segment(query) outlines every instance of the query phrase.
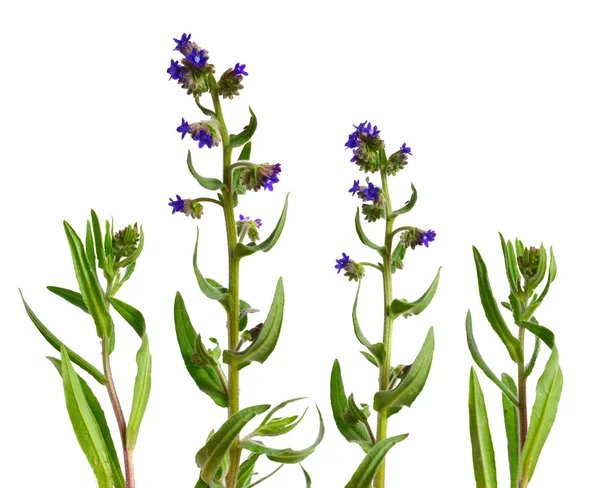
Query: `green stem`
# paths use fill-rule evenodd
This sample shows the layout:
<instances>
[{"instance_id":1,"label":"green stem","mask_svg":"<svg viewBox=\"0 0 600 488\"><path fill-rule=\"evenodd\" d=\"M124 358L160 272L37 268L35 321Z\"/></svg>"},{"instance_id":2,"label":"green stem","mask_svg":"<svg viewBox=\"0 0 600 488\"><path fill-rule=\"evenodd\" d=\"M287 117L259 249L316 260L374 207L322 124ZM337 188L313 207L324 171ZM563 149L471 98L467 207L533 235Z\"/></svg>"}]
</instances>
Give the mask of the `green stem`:
<instances>
[{"instance_id":1,"label":"green stem","mask_svg":"<svg viewBox=\"0 0 600 488\"><path fill-rule=\"evenodd\" d=\"M392 285L391 255L392 251L393 228L394 218L388 218L392 211L391 200L389 194L387 180L387 176L383 170L380 171L382 183L382 190L386 208L385 250L382 254L383 262L383 271L382 269L384 292L384 324L383 341L385 353L385 360L379 371L379 391L383 391L389 389L390 383L390 375L392 346L393 320L388 312L393 298ZM378 412L377 425L377 436L376 441L378 443L387 438L387 411ZM385 461L383 461L376 475L374 488L385 488Z\"/></svg>"},{"instance_id":2,"label":"green stem","mask_svg":"<svg viewBox=\"0 0 600 488\"><path fill-rule=\"evenodd\" d=\"M228 348L233 351L237 346L239 339L239 259L234 254L234 250L237 243L237 235L233 201L233 192L231 164L231 152L229 134L224 119L217 91L214 87L211 91L212 100L220 127L223 149L223 205L227 236L229 275L229 290L232 300L231 308L228 313ZM228 418L239 412L239 370L237 364L228 364ZM241 455L241 451L238 447L238 440L236 440L229 451L230 459L230 466L226 480L226 488L236 488Z\"/></svg>"},{"instance_id":3,"label":"green stem","mask_svg":"<svg viewBox=\"0 0 600 488\"><path fill-rule=\"evenodd\" d=\"M522 451L526 440L528 429L527 393L527 378L525 368L524 359L518 362L518 394L519 406L518 410L519 418L519 458L521 457ZM519 340L523 354L525 350L525 327L521 324L519 324ZM527 488L527 480L522 478L518 482L518 488ZM527 309L527 299L525 299L525 304L521 308L521 314Z\"/></svg>"},{"instance_id":4,"label":"green stem","mask_svg":"<svg viewBox=\"0 0 600 488\"><path fill-rule=\"evenodd\" d=\"M210 198L206 197L201 197L199 198L193 199L192 202L208 202L216 204L222 207L223 205L221 202L215 199Z\"/></svg>"}]
</instances>

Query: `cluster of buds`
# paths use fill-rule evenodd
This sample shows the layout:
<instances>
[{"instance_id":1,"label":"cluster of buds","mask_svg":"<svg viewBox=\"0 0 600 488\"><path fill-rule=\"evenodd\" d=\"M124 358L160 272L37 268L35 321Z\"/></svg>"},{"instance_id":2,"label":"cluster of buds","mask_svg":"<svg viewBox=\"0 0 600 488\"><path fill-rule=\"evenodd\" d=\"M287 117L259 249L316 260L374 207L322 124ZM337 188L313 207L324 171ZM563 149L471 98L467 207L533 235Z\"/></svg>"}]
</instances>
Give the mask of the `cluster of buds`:
<instances>
[{"instance_id":1,"label":"cluster of buds","mask_svg":"<svg viewBox=\"0 0 600 488\"><path fill-rule=\"evenodd\" d=\"M356 130L350 134L348 140L345 145L348 148L353 150L352 162L359 166L360 170L367 172L375 172L379 170L379 151L383 148L384 142L379 136L380 131L374 126L366 121L356 126L354 126Z\"/></svg>"},{"instance_id":2,"label":"cluster of buds","mask_svg":"<svg viewBox=\"0 0 600 488\"><path fill-rule=\"evenodd\" d=\"M133 255L138 246L140 237L137 224L132 225L134 226L129 225L123 229L115 233L112 242L112 249L115 262L116 264L122 259Z\"/></svg>"},{"instance_id":3,"label":"cluster of buds","mask_svg":"<svg viewBox=\"0 0 600 488\"><path fill-rule=\"evenodd\" d=\"M368 222L373 222L383 218L385 211L385 203L383 195L380 188L375 186L372 182L369 182L367 177L367 186L361 186L359 180L354 180L353 186L348 190L353 196L357 194L359 199L363 200L362 212ZM365 202L372 202L370 204Z\"/></svg>"},{"instance_id":4,"label":"cluster of buds","mask_svg":"<svg viewBox=\"0 0 600 488\"><path fill-rule=\"evenodd\" d=\"M425 245L425 247L429 247L429 243L434 242L436 235L435 231L431 230L425 231L415 227L413 227L406 230L401 234L400 238L400 242L407 248L409 247L414 250L418 246Z\"/></svg>"},{"instance_id":5,"label":"cluster of buds","mask_svg":"<svg viewBox=\"0 0 600 488\"><path fill-rule=\"evenodd\" d=\"M177 81L188 93L198 97L203 93L209 91L209 75L214 74L214 65L208 63L208 51L199 47L196 43L190 40L191 34L184 33L180 39L173 38L176 44L174 50L179 52L183 57L180 61L172 60L167 72L173 80Z\"/></svg>"},{"instance_id":6,"label":"cluster of buds","mask_svg":"<svg viewBox=\"0 0 600 488\"><path fill-rule=\"evenodd\" d=\"M406 143L403 143L400 149L389 156L386 165L385 170L387 175L395 176L397 172L403 169L408 163L408 155L412 155L411 148L406 145Z\"/></svg>"},{"instance_id":7,"label":"cluster of buds","mask_svg":"<svg viewBox=\"0 0 600 488\"><path fill-rule=\"evenodd\" d=\"M273 191L273 184L279 182L278 176L281 171L281 167L280 163L273 165L269 164L253 165L245 167L240 171L240 184L248 190L257 191L262 188L265 190Z\"/></svg>"},{"instance_id":8,"label":"cluster of buds","mask_svg":"<svg viewBox=\"0 0 600 488\"><path fill-rule=\"evenodd\" d=\"M206 121L198 122L190 124L183 117L181 123L177 128L176 131L181 134L182 141L187 133L192 139L198 142L199 148L207 147L210 148L219 146L220 138L218 128L218 122L214 119L210 119Z\"/></svg>"},{"instance_id":9,"label":"cluster of buds","mask_svg":"<svg viewBox=\"0 0 600 488\"><path fill-rule=\"evenodd\" d=\"M239 220L236 224L236 228L239 242L242 242L245 237L248 236L249 240L254 243L260 239L259 235L258 230L262 225L261 219L251 220L249 216L244 217L241 213L239 216Z\"/></svg>"},{"instance_id":10,"label":"cluster of buds","mask_svg":"<svg viewBox=\"0 0 600 488\"><path fill-rule=\"evenodd\" d=\"M244 64L236 63L235 68L230 68L223 73L218 83L218 94L225 98L233 99L233 97L239 95L239 90L243 89L243 85L240 83L243 81L243 77L249 75L245 70L246 65Z\"/></svg>"},{"instance_id":11,"label":"cluster of buds","mask_svg":"<svg viewBox=\"0 0 600 488\"><path fill-rule=\"evenodd\" d=\"M179 212L194 219L200 219L202 215L203 211L203 206L199 201L190 199L183 199L178 195L176 195L176 200L169 198L170 202L168 204L172 209L172 214Z\"/></svg>"},{"instance_id":12,"label":"cluster of buds","mask_svg":"<svg viewBox=\"0 0 600 488\"><path fill-rule=\"evenodd\" d=\"M523 249L523 253L521 255L517 256L517 260L520 271L525 280L530 280L537 274L540 262L540 251L538 248L531 246L531 247Z\"/></svg>"},{"instance_id":13,"label":"cluster of buds","mask_svg":"<svg viewBox=\"0 0 600 488\"><path fill-rule=\"evenodd\" d=\"M250 329L246 330L242 332L241 337L242 342L254 342L258 336L259 336L261 331L264 324L263 323L259 323L254 327Z\"/></svg>"},{"instance_id":14,"label":"cluster of buds","mask_svg":"<svg viewBox=\"0 0 600 488\"><path fill-rule=\"evenodd\" d=\"M351 281L358 281L364 277L365 273L364 266L350 259L350 257L344 253L342 253L342 259L336 259L336 263L335 267L338 271L338 273L343 270L346 277Z\"/></svg>"}]
</instances>

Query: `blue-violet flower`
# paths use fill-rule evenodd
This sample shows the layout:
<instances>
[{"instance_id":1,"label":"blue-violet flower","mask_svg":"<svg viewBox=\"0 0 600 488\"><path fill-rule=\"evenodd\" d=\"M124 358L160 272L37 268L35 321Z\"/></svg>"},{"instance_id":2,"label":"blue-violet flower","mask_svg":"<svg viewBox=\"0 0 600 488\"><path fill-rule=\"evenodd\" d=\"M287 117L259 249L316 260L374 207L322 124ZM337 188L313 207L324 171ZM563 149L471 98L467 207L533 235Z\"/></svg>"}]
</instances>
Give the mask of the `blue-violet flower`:
<instances>
[{"instance_id":1,"label":"blue-violet flower","mask_svg":"<svg viewBox=\"0 0 600 488\"><path fill-rule=\"evenodd\" d=\"M184 210L185 200L181 199L180 195L176 195L176 200L174 201L173 199L169 198L170 202L168 205L172 207L172 214L176 213L177 212L181 212Z\"/></svg>"},{"instance_id":2,"label":"blue-violet flower","mask_svg":"<svg viewBox=\"0 0 600 488\"><path fill-rule=\"evenodd\" d=\"M248 76L248 74L245 70L246 65L244 64L236 63L235 67L234 68L235 74L246 76Z\"/></svg>"}]
</instances>

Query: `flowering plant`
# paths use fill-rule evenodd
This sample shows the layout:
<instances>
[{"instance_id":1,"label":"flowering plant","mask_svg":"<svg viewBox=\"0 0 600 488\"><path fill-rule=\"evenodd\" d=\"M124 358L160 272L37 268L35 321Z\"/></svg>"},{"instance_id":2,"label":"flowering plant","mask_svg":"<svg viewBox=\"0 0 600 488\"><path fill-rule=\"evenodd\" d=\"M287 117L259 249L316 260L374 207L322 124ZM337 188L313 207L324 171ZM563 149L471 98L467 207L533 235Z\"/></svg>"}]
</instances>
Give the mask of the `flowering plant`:
<instances>
[{"instance_id":1,"label":"flowering plant","mask_svg":"<svg viewBox=\"0 0 600 488\"><path fill-rule=\"evenodd\" d=\"M130 225L115 233L111 222L106 221L104 236L96 213L92 209L91 222L87 221L85 245L69 223L63 222L80 291L49 285L48 290L90 315L95 324L97 335L101 340L102 372L68 347L45 326L22 297L27 314L40 333L60 354L61 358L48 357L62 377L67 410L78 441L93 470L100 488L134 488L135 482L132 457L150 392L151 382L151 358L144 317L140 311L115 296L125 282L131 277L143 247L144 235L141 227ZM109 311L111 305L139 336L142 342L136 357L138 369L135 381L131 411L128 422L125 418L113 379L110 356L115 347L115 327ZM73 364L79 367L102 385L106 387L119 429L125 469L124 477L110 430L100 403L84 379L75 371ZM106 287L102 288L99 278L101 272L106 282Z\"/></svg>"},{"instance_id":2,"label":"flowering plant","mask_svg":"<svg viewBox=\"0 0 600 488\"><path fill-rule=\"evenodd\" d=\"M227 408L228 418L224 424L210 434L205 445L197 453L196 462L201 471L197 487L249 488L271 476L286 464L300 463L314 451L324 436L324 425L320 414L320 428L316 441L306 449L298 450L267 447L259 438L283 435L295 428L304 416L274 417L276 413L287 405L300 399L287 400L271 409L268 404L239 408L240 371L255 362L264 363L274 350L280 334L284 308L284 291L282 278L278 280L270 309L263 321L249 328L250 315L259 312L239 297L240 260L259 251L266 252L273 248L282 233L287 213L287 197L280 217L269 237L260 241L259 230L263 224L262 220L242 215L236 221L236 210L239 196L249 191L273 191L282 170L280 164L256 163L251 162L251 139L257 127L257 119L252 109L249 124L239 134L229 134L219 98L233 99L243 87L242 82L247 75L246 65L239 63L225 71L218 80L214 77L215 67L209 63L208 51L191 41L191 35L184 34L176 43L175 49L182 57L179 61L172 60L167 72L194 100L197 106L208 119L190 124L183 118L177 130L183 139L188 134L200 149L223 146L222 180L201 176L194 167L190 150L187 156L187 167L202 189L217 193L217 197L182 198L178 195L169 202L173 211L199 220L207 203L223 210L227 239L228 275L227 287L203 275L197 262L199 241L197 236L193 256L193 266L200 290L209 299L218 301L224 308L227 319L227 345L223 352L216 338L210 338L211 348L193 327L182 296L178 292L175 299L175 325L178 342L186 368L198 387L220 407ZM272 473L258 480L253 480L255 464L262 455L279 465ZM239 435L250 421L267 411L260 425L240 440ZM200 99L205 93L211 98L212 109L202 105ZM237 162L232 162L233 151L241 147ZM308 487L311 481L308 473L302 469ZM242 463L242 450L248 450L249 454Z\"/></svg>"},{"instance_id":3,"label":"flowering plant","mask_svg":"<svg viewBox=\"0 0 600 488\"><path fill-rule=\"evenodd\" d=\"M507 241L500 235L510 293L508 302L501 302L502 306L511 312L518 331L518 338L513 335L501 313L492 291L485 262L477 249L473 248L480 298L487 320L502 341L517 369L517 382L505 372L498 378L483 358L475 341L470 310L466 318L466 330L469 349L474 361L486 376L501 390L510 470L511 488L525 488L532 478L537 462L555 419L562 390L563 378L553 332L538 323L534 315L546 296L557 272L556 262L551 247L549 260L544 246L525 248L520 240ZM478 487L493 488L497 487L494 449L490 431L484 397L475 370L471 367L469 393L470 428L475 479ZM535 402L529 419L527 396L527 380L534 370L542 342L550 349L550 356L537 384ZM525 364L525 345L527 332L532 333L535 340L529 361ZM544 279L547 272L548 277L543 290L539 295L535 292Z\"/></svg>"},{"instance_id":4,"label":"flowering plant","mask_svg":"<svg viewBox=\"0 0 600 488\"><path fill-rule=\"evenodd\" d=\"M367 247L375 251L381 259L381 263L357 262L344 253L336 262L335 268L350 280L359 282L352 312L352 319L356 338L368 351L360 351L368 361L378 369L378 391L374 394L373 409L378 412L375 432L369 423L370 409L369 404L357 404L353 394L346 396L339 361L335 361L332 372L330 390L332 410L338 429L348 441L359 444L367 454L346 486L348 488L370 487L381 488L385 487L385 471L384 458L389 450L409 434L387 437L388 418L397 413L405 406L410 407L424 387L431 366L434 349L434 328L430 328L422 347L412 364L392 365L392 333L394 321L401 316L406 318L422 313L434 297L439 281L440 269L425 293L415 301L393 298L392 276L397 270L401 270L407 250L429 245L436 237L435 231L409 226L394 227L396 218L410 211L417 201L417 191L413 185L410 200L398 210L393 210L387 177L395 175L408 164L408 157L412 155L411 148L404 143L399 149L388 157L378 128L365 121L354 128L346 144L353 152L352 162L361 170L367 173L380 173L381 187L376 186L367 176L365 184L361 185L359 180L355 180L349 192L360 199L362 204L355 217L355 228L360 241ZM371 343L362 332L357 315L359 293L366 266L373 268L382 274L384 291L383 342ZM368 238L361 223L361 213L368 222L385 221L383 244L377 244Z\"/></svg>"}]
</instances>

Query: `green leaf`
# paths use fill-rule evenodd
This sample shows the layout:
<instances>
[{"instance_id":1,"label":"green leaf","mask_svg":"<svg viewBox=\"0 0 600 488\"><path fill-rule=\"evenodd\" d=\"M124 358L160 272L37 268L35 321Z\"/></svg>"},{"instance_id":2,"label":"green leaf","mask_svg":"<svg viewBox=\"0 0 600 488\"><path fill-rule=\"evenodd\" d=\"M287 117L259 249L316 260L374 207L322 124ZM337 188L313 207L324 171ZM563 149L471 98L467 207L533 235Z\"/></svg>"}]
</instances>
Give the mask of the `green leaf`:
<instances>
[{"instance_id":1,"label":"green leaf","mask_svg":"<svg viewBox=\"0 0 600 488\"><path fill-rule=\"evenodd\" d=\"M139 336L139 337L143 339L145 335L145 331L146 327L145 320L141 312L132 306L114 297L110 297L109 301L122 318L132 327Z\"/></svg>"},{"instance_id":2,"label":"green leaf","mask_svg":"<svg viewBox=\"0 0 600 488\"><path fill-rule=\"evenodd\" d=\"M193 256L193 264L195 273L200 289L207 298L214 300L218 300L225 308L227 310L231 309L232 298L228 291L212 284L210 280L204 278L199 269L197 263L198 243L199 235L199 231L197 228L197 233L195 246Z\"/></svg>"},{"instance_id":3,"label":"green leaf","mask_svg":"<svg viewBox=\"0 0 600 488\"><path fill-rule=\"evenodd\" d=\"M512 293L517 297L522 294L522 290L520 280L520 276L515 252L512 244L509 240L507 244L502 234L499 233L501 241L502 248L505 264L506 273Z\"/></svg>"},{"instance_id":4,"label":"green leaf","mask_svg":"<svg viewBox=\"0 0 600 488\"><path fill-rule=\"evenodd\" d=\"M360 208L357 208L355 219L355 226L356 232L360 240L364 245L381 253L383 248L379 246L370 240L366 235L362 227L360 216Z\"/></svg>"},{"instance_id":5,"label":"green leaf","mask_svg":"<svg viewBox=\"0 0 600 488\"><path fill-rule=\"evenodd\" d=\"M87 221L86 226L86 232L85 249L88 260L92 268L95 270L96 264L96 258L94 248L94 240L91 225L89 221Z\"/></svg>"},{"instance_id":6,"label":"green leaf","mask_svg":"<svg viewBox=\"0 0 600 488\"><path fill-rule=\"evenodd\" d=\"M195 100L196 104L203 114L209 117L217 119L217 116L215 112L201 105L199 101L199 97L195 97Z\"/></svg>"},{"instance_id":7,"label":"green leaf","mask_svg":"<svg viewBox=\"0 0 600 488\"><path fill-rule=\"evenodd\" d=\"M286 220L289 194L288 192L281 215L273 231L265 240L258 244L254 244L252 243L247 245L240 242L237 243L234 250L234 255L237 257L242 257L250 255L258 251L266 252L273 248L279 239L282 233Z\"/></svg>"},{"instance_id":8,"label":"green leaf","mask_svg":"<svg viewBox=\"0 0 600 488\"><path fill-rule=\"evenodd\" d=\"M530 359L525 369L524 375L526 377L530 376L535 366L541 347L541 342L540 338L536 336L535 339L535 343L534 350Z\"/></svg>"},{"instance_id":9,"label":"green leaf","mask_svg":"<svg viewBox=\"0 0 600 488\"><path fill-rule=\"evenodd\" d=\"M112 333L113 324L104 300L104 293L98 281L97 277L88 260L82 243L78 236L70 225L65 221L64 226L72 256L75 272L79 286L81 292L86 305L96 325L97 333L99 337L109 337Z\"/></svg>"},{"instance_id":10,"label":"green leaf","mask_svg":"<svg viewBox=\"0 0 600 488\"><path fill-rule=\"evenodd\" d=\"M517 407L504 395L502 397L505 429L507 438L507 446L509 463L511 480L511 488L518 488L518 475L519 453L519 434L518 430L519 420ZM517 387L511 376L503 372L502 377L503 384L516 396L517 394Z\"/></svg>"},{"instance_id":11,"label":"green leaf","mask_svg":"<svg viewBox=\"0 0 600 488\"><path fill-rule=\"evenodd\" d=\"M182 297L178 292L175 299L174 311L176 334L180 350L187 370L196 383L199 389L211 397L216 404L222 407L227 407L228 403L227 393L224 387L214 369L209 366L198 366L192 361L192 357L195 351L195 342L198 335L192 325Z\"/></svg>"},{"instance_id":12,"label":"green leaf","mask_svg":"<svg viewBox=\"0 0 600 488\"><path fill-rule=\"evenodd\" d=\"M533 321L524 321L521 322L524 327L540 339L551 349L553 349L555 344L555 338L554 333L547 328L538 324Z\"/></svg>"},{"instance_id":13,"label":"green leaf","mask_svg":"<svg viewBox=\"0 0 600 488\"><path fill-rule=\"evenodd\" d=\"M345 488L371 488L371 484L375 476L387 453L392 447L406 438L408 434L401 435L390 437L377 443L367 454L355 472Z\"/></svg>"},{"instance_id":14,"label":"green leaf","mask_svg":"<svg viewBox=\"0 0 600 488\"><path fill-rule=\"evenodd\" d=\"M488 422L487 409L486 411L485 400L476 374L474 368L471 367L469 389L469 414L473 464L476 483L476 488L497 488L496 468L495 461L494 449Z\"/></svg>"},{"instance_id":15,"label":"green leaf","mask_svg":"<svg viewBox=\"0 0 600 488\"><path fill-rule=\"evenodd\" d=\"M531 303L526 311L523 315L523 320L528 320L534 314L537 309L541 304L546 296L549 290L551 283L555 280L557 272L557 267L552 247L550 247L550 261L548 278L544 289L540 296L535 300Z\"/></svg>"},{"instance_id":16,"label":"green leaf","mask_svg":"<svg viewBox=\"0 0 600 488\"><path fill-rule=\"evenodd\" d=\"M239 447L260 454L265 454L272 461L285 464L293 464L301 462L313 453L322 440L324 436L325 429L321 413L317 406L320 424L319 432L317 438L313 444L307 448L300 450L294 450L289 448L285 449L280 449L270 448L266 446L261 442L247 439L240 442Z\"/></svg>"},{"instance_id":17,"label":"green leaf","mask_svg":"<svg viewBox=\"0 0 600 488\"><path fill-rule=\"evenodd\" d=\"M282 418L278 418L271 420L274 414L289 404L306 398L301 397L288 400L281 403L269 411L261 423L250 436L274 436L281 435L290 431L302 420L306 411L304 413L298 421L294 423L294 422L298 417L297 416Z\"/></svg>"},{"instance_id":18,"label":"green leaf","mask_svg":"<svg viewBox=\"0 0 600 488\"><path fill-rule=\"evenodd\" d=\"M363 334L358 321L357 314L357 309L358 299L360 291L361 281L359 281L356 295L352 311L352 318L355 334L359 342L371 352L375 358L378 366L384 364L386 355L385 346L381 343L371 344Z\"/></svg>"},{"instance_id":19,"label":"green leaf","mask_svg":"<svg viewBox=\"0 0 600 488\"><path fill-rule=\"evenodd\" d=\"M510 355L511 359L515 362L523 361L523 353L521 345L517 338L512 335L505 322L501 314L491 288L488 276L487 268L478 250L473 246L474 257L477 270L477 274L480 299L486 316L490 324L505 345Z\"/></svg>"},{"instance_id":20,"label":"green leaf","mask_svg":"<svg viewBox=\"0 0 600 488\"><path fill-rule=\"evenodd\" d=\"M433 281L430 286L420 298L410 303L405 300L399 300L397 299L393 300L390 306L390 314L394 319L401 315L417 315L424 311L431 302L437 290L439 282L441 268L440 266Z\"/></svg>"},{"instance_id":21,"label":"green leaf","mask_svg":"<svg viewBox=\"0 0 600 488\"><path fill-rule=\"evenodd\" d=\"M86 401L90 408L99 427L108 452L109 459L111 467L113 482L116 488L125 488L125 482L121 468L120 463L104 412L99 402L91 389L81 376L77 375ZM62 378L62 361L53 357L47 357L55 367Z\"/></svg>"},{"instance_id":22,"label":"green leaf","mask_svg":"<svg viewBox=\"0 0 600 488\"><path fill-rule=\"evenodd\" d=\"M379 368L379 364L377 360L374 356L369 353L365 351L360 351L360 352L370 363Z\"/></svg>"},{"instance_id":23,"label":"green leaf","mask_svg":"<svg viewBox=\"0 0 600 488\"><path fill-rule=\"evenodd\" d=\"M201 479L208 483L213 479L221 463L241 431L250 420L269 409L270 405L259 405L245 408L234 414L210 437L205 446L200 449L196 455L196 463L202 469L201 474Z\"/></svg>"},{"instance_id":24,"label":"green leaf","mask_svg":"<svg viewBox=\"0 0 600 488\"><path fill-rule=\"evenodd\" d=\"M421 392L424 386L428 376L432 362L435 345L433 327L430 328L424 342L414 362L411 366L406 376L397 387L391 390L380 391L375 394L374 401L374 409L379 412L385 412L389 409L393 409L395 414L402 406L410 407Z\"/></svg>"},{"instance_id":25,"label":"green leaf","mask_svg":"<svg viewBox=\"0 0 600 488\"><path fill-rule=\"evenodd\" d=\"M187 165L190 172L199 184L204 188L211 191L215 191L220 189L224 185L221 181L215 178L207 178L200 175L195 169L193 165L192 158L190 149L188 150L187 159Z\"/></svg>"},{"instance_id":26,"label":"green leaf","mask_svg":"<svg viewBox=\"0 0 600 488\"><path fill-rule=\"evenodd\" d=\"M254 472L255 465L260 455L256 453L251 453L247 459L241 464L238 473L238 478L236 488L247 488L251 482L252 476L257 473Z\"/></svg>"},{"instance_id":27,"label":"green leaf","mask_svg":"<svg viewBox=\"0 0 600 488\"><path fill-rule=\"evenodd\" d=\"M266 480L277 473L284 465L284 464L279 465L276 469L266 476L260 479L255 482L250 484L248 487L249 488L253 487Z\"/></svg>"},{"instance_id":28,"label":"green leaf","mask_svg":"<svg viewBox=\"0 0 600 488\"><path fill-rule=\"evenodd\" d=\"M71 365L68 353L64 347L61 347L61 369L67 410L78 441L92 468L97 479L99 488L112 488L113 484L111 463L107 448L98 423L87 401L78 377Z\"/></svg>"},{"instance_id":29,"label":"green leaf","mask_svg":"<svg viewBox=\"0 0 600 488\"><path fill-rule=\"evenodd\" d=\"M300 468L301 468L305 478L306 484L306 488L311 488L312 483L311 478L309 474L300 463Z\"/></svg>"},{"instance_id":30,"label":"green leaf","mask_svg":"<svg viewBox=\"0 0 600 488\"><path fill-rule=\"evenodd\" d=\"M372 442L365 425L358 423L349 423L344 420L344 413L347 408L347 399L343 383L340 365L336 359L331 372L330 389L330 401L335 422L339 431L347 441L359 444L366 453L372 448Z\"/></svg>"},{"instance_id":31,"label":"green leaf","mask_svg":"<svg viewBox=\"0 0 600 488\"><path fill-rule=\"evenodd\" d=\"M252 143L249 140L243 147L238 158L238 161L249 161L251 156Z\"/></svg>"},{"instance_id":32,"label":"green leaf","mask_svg":"<svg viewBox=\"0 0 600 488\"><path fill-rule=\"evenodd\" d=\"M112 261L113 255L113 248L112 244L113 234L113 227L107 219L105 223L104 247L104 251L107 259Z\"/></svg>"},{"instance_id":33,"label":"green leaf","mask_svg":"<svg viewBox=\"0 0 600 488\"><path fill-rule=\"evenodd\" d=\"M131 412L127 426L127 447L130 451L134 450L143 416L148 402L151 386L151 372L152 360L149 349L149 342L146 334L142 335L142 344L136 356L136 361L138 369L135 381Z\"/></svg>"},{"instance_id":34,"label":"green leaf","mask_svg":"<svg viewBox=\"0 0 600 488\"><path fill-rule=\"evenodd\" d=\"M409 212L415 205L418 197L417 192L415 186L411 183L412 194L409 200L405 206L391 213L390 216L391 218L395 218L399 215Z\"/></svg>"},{"instance_id":35,"label":"green leaf","mask_svg":"<svg viewBox=\"0 0 600 488\"><path fill-rule=\"evenodd\" d=\"M64 288L53 286L48 286L47 289L55 294L89 314L89 312L81 294L77 292Z\"/></svg>"},{"instance_id":36,"label":"green leaf","mask_svg":"<svg viewBox=\"0 0 600 488\"><path fill-rule=\"evenodd\" d=\"M542 449L554 422L557 412L563 385L563 374L558 362L558 350L554 347L544 370L537 384L535 402L532 409L530 425L522 452L519 467L519 477L529 483L532 477Z\"/></svg>"},{"instance_id":37,"label":"green leaf","mask_svg":"<svg viewBox=\"0 0 600 488\"><path fill-rule=\"evenodd\" d=\"M248 126L244 130L238 134L230 134L230 141L227 149L243 146L249 141L255 132L257 127L257 119L254 113L250 107L249 108L251 116Z\"/></svg>"},{"instance_id":38,"label":"green leaf","mask_svg":"<svg viewBox=\"0 0 600 488\"><path fill-rule=\"evenodd\" d=\"M21 291L19 290L26 312L32 322L38 330L51 346L58 351L64 348L73 362L87 372L102 385L106 384L106 379L105 375L79 355L70 349L61 341L41 322L27 303L24 298Z\"/></svg>"},{"instance_id":39,"label":"green leaf","mask_svg":"<svg viewBox=\"0 0 600 488\"><path fill-rule=\"evenodd\" d=\"M93 231L95 250L96 248L96 254L98 261L98 267L101 269L106 270L106 260L103 242L103 237L101 229L98 218L94 210L91 210L92 227ZM90 265L94 267L95 262L91 262ZM86 243L88 243L88 238L86 233ZM88 256L90 255L90 251L88 247Z\"/></svg>"},{"instance_id":40,"label":"green leaf","mask_svg":"<svg viewBox=\"0 0 600 488\"><path fill-rule=\"evenodd\" d=\"M469 309L466 319L466 329L467 341L470 352L473 359L477 365L492 382L498 386L502 391L517 408L519 404L517 397L492 371L483 358L479 350L473 334L473 330L471 314Z\"/></svg>"},{"instance_id":41,"label":"green leaf","mask_svg":"<svg viewBox=\"0 0 600 488\"><path fill-rule=\"evenodd\" d=\"M270 309L259 334L257 338L251 343L249 347L242 351L237 351L225 350L223 354L223 361L227 364L238 364L240 369L244 368L253 361L263 363L270 355L276 346L280 333L283 318L284 306L284 292L282 278L279 278L271 305Z\"/></svg>"}]
</instances>

